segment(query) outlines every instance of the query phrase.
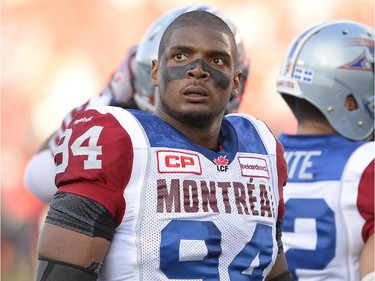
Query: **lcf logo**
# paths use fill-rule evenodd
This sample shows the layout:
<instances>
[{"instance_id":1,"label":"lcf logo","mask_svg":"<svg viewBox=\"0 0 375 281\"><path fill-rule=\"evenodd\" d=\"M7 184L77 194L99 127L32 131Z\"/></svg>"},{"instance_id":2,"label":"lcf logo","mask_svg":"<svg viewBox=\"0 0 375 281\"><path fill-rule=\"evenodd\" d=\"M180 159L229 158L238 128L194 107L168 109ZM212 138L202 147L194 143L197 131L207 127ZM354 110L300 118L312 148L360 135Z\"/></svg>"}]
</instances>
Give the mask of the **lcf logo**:
<instances>
[{"instance_id":1,"label":"lcf logo","mask_svg":"<svg viewBox=\"0 0 375 281\"><path fill-rule=\"evenodd\" d=\"M226 155L224 156L220 156L216 159L213 160L213 161L216 165L218 171L225 172L228 170L228 164L229 160L227 158L226 160Z\"/></svg>"}]
</instances>

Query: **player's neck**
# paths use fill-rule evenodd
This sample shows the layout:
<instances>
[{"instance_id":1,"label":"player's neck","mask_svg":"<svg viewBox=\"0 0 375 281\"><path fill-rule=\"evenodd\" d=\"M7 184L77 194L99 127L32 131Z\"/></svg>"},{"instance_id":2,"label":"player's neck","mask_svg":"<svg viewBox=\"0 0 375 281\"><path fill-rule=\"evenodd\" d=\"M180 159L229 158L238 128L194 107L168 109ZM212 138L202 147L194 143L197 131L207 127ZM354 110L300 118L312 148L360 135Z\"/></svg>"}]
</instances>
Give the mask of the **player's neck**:
<instances>
[{"instance_id":1,"label":"player's neck","mask_svg":"<svg viewBox=\"0 0 375 281\"><path fill-rule=\"evenodd\" d=\"M208 124L204 124L202 123L198 125L194 123L194 125L179 121L164 113L160 111L155 111L155 115L156 115L170 125L180 132L193 142L209 149L216 151L220 147L219 141L221 125L222 119L218 118L212 122Z\"/></svg>"},{"instance_id":2,"label":"player's neck","mask_svg":"<svg viewBox=\"0 0 375 281\"><path fill-rule=\"evenodd\" d=\"M333 128L333 127L327 124L315 122L311 122L305 121L306 122L299 123L297 127L297 134L303 135L310 134L337 134L337 133Z\"/></svg>"},{"instance_id":3,"label":"player's neck","mask_svg":"<svg viewBox=\"0 0 375 281\"><path fill-rule=\"evenodd\" d=\"M174 127L178 130L193 142L209 149L216 151L219 149L220 135L220 125L218 128L214 127L208 128L210 129L205 128L201 128L185 126Z\"/></svg>"}]
</instances>

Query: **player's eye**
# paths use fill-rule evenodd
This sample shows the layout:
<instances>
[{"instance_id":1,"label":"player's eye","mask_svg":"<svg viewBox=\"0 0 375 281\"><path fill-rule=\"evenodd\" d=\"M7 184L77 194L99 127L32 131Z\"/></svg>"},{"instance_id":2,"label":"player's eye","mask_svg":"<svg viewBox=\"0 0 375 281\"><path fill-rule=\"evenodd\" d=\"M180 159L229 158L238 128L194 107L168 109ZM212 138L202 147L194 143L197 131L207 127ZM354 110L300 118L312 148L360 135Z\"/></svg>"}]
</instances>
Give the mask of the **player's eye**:
<instances>
[{"instance_id":1,"label":"player's eye","mask_svg":"<svg viewBox=\"0 0 375 281\"><path fill-rule=\"evenodd\" d=\"M183 60L187 58L184 54L176 54L175 56L174 54L174 58L179 61Z\"/></svg>"},{"instance_id":2,"label":"player's eye","mask_svg":"<svg viewBox=\"0 0 375 281\"><path fill-rule=\"evenodd\" d=\"M224 61L222 59L218 58L213 58L212 61L214 64L220 65L224 65Z\"/></svg>"}]
</instances>

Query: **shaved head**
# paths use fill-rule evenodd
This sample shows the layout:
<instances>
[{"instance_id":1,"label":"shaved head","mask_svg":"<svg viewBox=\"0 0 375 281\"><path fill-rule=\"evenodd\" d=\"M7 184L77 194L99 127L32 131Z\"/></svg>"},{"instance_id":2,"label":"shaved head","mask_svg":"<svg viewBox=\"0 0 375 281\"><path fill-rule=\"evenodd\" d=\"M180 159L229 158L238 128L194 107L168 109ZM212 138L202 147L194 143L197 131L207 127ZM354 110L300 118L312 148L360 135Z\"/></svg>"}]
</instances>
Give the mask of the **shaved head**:
<instances>
[{"instance_id":1,"label":"shaved head","mask_svg":"<svg viewBox=\"0 0 375 281\"><path fill-rule=\"evenodd\" d=\"M237 47L236 43L235 38L229 26L219 17L213 14L206 11L193 11L184 13L177 17L165 30L160 42L158 54L159 61L169 41L171 36L175 30L180 28L189 27L200 26L205 27L221 32L225 34L229 37L232 53L233 58L237 58Z\"/></svg>"}]
</instances>

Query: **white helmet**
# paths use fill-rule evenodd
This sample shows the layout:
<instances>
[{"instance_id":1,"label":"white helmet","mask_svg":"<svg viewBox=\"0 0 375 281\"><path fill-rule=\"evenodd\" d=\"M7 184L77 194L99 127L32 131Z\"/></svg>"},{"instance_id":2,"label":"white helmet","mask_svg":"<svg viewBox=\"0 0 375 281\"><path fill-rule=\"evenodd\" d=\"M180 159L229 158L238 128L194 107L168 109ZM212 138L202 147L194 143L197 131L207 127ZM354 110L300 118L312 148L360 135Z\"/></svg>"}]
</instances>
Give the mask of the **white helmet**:
<instances>
[{"instance_id":1,"label":"white helmet","mask_svg":"<svg viewBox=\"0 0 375 281\"><path fill-rule=\"evenodd\" d=\"M352 140L363 140L370 136L374 129L374 32L370 27L353 21L331 21L311 27L296 37L291 45L283 63L280 75L277 81L277 91L287 100L289 96L306 100L320 110L334 129L343 136ZM358 109L350 111L345 107L345 102L348 96L352 96L356 101Z\"/></svg>"},{"instance_id":2,"label":"white helmet","mask_svg":"<svg viewBox=\"0 0 375 281\"><path fill-rule=\"evenodd\" d=\"M210 12L222 18L228 25L231 29L236 39L238 56L237 56L236 69L242 71L241 85L237 96L230 99L226 109L226 113L234 112L239 108L244 92L249 70L249 62L246 55L242 40L242 38L234 24L224 13L217 8L205 5L192 5L194 6L189 6L169 12L161 17L149 27L139 44L136 55L136 67L135 84L136 92L134 96L135 101L140 110L150 112L154 112L155 106L155 99L159 96L155 94L155 90L150 80L150 76L152 60L157 58L160 40L167 26L176 18L180 15L187 12L200 10Z\"/></svg>"}]
</instances>

